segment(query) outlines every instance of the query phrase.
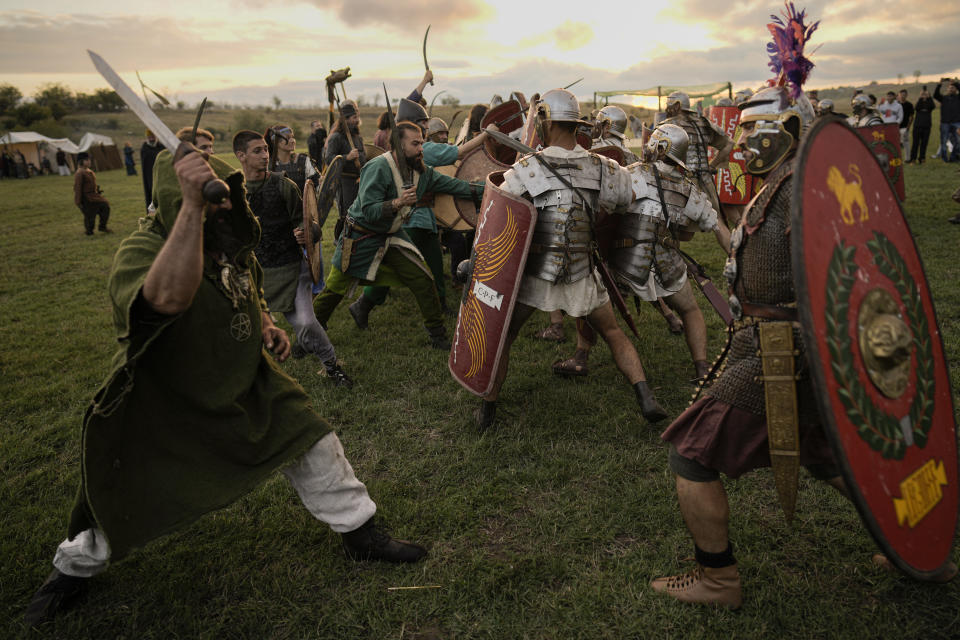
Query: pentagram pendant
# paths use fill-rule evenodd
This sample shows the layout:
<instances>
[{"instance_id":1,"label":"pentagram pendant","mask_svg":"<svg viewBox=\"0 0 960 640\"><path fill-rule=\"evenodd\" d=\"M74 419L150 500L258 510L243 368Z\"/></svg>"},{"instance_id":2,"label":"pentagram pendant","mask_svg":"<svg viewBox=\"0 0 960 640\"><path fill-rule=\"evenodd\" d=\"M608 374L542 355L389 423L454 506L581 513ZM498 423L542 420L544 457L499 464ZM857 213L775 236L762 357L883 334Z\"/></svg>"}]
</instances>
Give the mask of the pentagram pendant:
<instances>
[{"instance_id":1,"label":"pentagram pendant","mask_svg":"<svg viewBox=\"0 0 960 640\"><path fill-rule=\"evenodd\" d=\"M252 328L250 317L246 312L237 312L232 318L230 327L230 331L233 338L239 342L245 341L251 336Z\"/></svg>"}]
</instances>

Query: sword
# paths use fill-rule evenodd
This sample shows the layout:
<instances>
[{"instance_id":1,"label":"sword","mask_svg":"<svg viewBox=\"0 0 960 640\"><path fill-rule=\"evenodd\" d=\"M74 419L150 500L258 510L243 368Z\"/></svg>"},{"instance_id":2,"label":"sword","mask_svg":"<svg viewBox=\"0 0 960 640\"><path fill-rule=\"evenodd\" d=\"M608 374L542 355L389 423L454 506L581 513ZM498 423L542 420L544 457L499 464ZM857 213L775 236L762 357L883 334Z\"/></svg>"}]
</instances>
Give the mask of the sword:
<instances>
[{"instance_id":1,"label":"sword","mask_svg":"<svg viewBox=\"0 0 960 640\"><path fill-rule=\"evenodd\" d=\"M428 116L432 116L432 108L437 98L440 95L446 92L446 90L441 90L441 91L436 94L435 94L430 103L430 105L428 109Z\"/></svg>"},{"instance_id":2,"label":"sword","mask_svg":"<svg viewBox=\"0 0 960 640\"><path fill-rule=\"evenodd\" d=\"M204 111L207 100L205 96L199 106L199 107L191 133L190 141L192 145L196 143L196 136L200 121Z\"/></svg>"},{"instance_id":3,"label":"sword","mask_svg":"<svg viewBox=\"0 0 960 640\"><path fill-rule=\"evenodd\" d=\"M612 276L594 249L594 259L602 280L609 293L614 304L635 336L640 339L639 333L625 302ZM506 135L490 129L483 129L487 134L497 141L520 153L535 153L534 149L517 141ZM569 188L573 189L582 199L585 206L590 207L590 201L575 187L568 182L556 169L551 163L544 159L540 154L535 154L535 158Z\"/></svg>"},{"instance_id":4,"label":"sword","mask_svg":"<svg viewBox=\"0 0 960 640\"><path fill-rule=\"evenodd\" d=\"M426 72L427 71L431 70L427 61L427 56L426 52L427 40L429 33L431 24L427 26L423 40L422 49L424 63ZM435 84L431 78L430 85L432 86Z\"/></svg>"},{"instance_id":5,"label":"sword","mask_svg":"<svg viewBox=\"0 0 960 640\"><path fill-rule=\"evenodd\" d=\"M705 269L690 256L684 252L677 249L687 264L688 275L692 277L695 283L711 305L721 318L726 326L731 326L734 320L732 312L728 301L718 290L706 273Z\"/></svg>"},{"instance_id":6,"label":"sword","mask_svg":"<svg viewBox=\"0 0 960 640\"><path fill-rule=\"evenodd\" d=\"M180 161L187 154L200 151L192 144L180 141L175 135L150 108L116 73L104 59L93 51L87 51L95 67L101 75L130 109L141 121L174 156L174 162ZM202 191L204 199L210 204L219 204L229 197L230 193L228 185L221 179L211 179L204 184Z\"/></svg>"},{"instance_id":7,"label":"sword","mask_svg":"<svg viewBox=\"0 0 960 640\"><path fill-rule=\"evenodd\" d=\"M585 78L582 77L563 87L564 90L568 89L573 86L580 82Z\"/></svg>"}]
</instances>

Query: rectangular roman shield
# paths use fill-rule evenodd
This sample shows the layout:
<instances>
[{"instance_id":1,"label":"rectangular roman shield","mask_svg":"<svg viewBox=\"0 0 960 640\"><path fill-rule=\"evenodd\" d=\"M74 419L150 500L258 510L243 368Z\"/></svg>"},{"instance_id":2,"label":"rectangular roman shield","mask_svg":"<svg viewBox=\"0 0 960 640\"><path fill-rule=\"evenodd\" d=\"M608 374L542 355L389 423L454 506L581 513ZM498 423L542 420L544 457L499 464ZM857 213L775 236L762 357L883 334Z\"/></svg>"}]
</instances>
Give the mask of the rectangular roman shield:
<instances>
[{"instance_id":1,"label":"rectangular roman shield","mask_svg":"<svg viewBox=\"0 0 960 640\"><path fill-rule=\"evenodd\" d=\"M720 203L738 205L747 204L755 194L755 183L761 182L746 172L745 162L741 152L735 149L730 152L729 165L719 167L714 178ZM734 140L738 126L740 115L740 110L736 106L723 107L711 106L708 115L709 120L719 127L727 136ZM708 156L711 161L717 153L715 149L709 147Z\"/></svg>"},{"instance_id":2,"label":"rectangular roman shield","mask_svg":"<svg viewBox=\"0 0 960 640\"><path fill-rule=\"evenodd\" d=\"M854 128L858 135L863 139L874 154L901 202L905 201L905 187L903 169L902 151L899 132L899 125L891 122L886 124Z\"/></svg>"},{"instance_id":3,"label":"rectangular roman shield","mask_svg":"<svg viewBox=\"0 0 960 640\"><path fill-rule=\"evenodd\" d=\"M453 377L470 392L482 397L491 391L508 331L536 222L537 212L531 202L502 190L503 172L494 172L487 176L471 259L472 273L464 289L448 365Z\"/></svg>"}]
</instances>

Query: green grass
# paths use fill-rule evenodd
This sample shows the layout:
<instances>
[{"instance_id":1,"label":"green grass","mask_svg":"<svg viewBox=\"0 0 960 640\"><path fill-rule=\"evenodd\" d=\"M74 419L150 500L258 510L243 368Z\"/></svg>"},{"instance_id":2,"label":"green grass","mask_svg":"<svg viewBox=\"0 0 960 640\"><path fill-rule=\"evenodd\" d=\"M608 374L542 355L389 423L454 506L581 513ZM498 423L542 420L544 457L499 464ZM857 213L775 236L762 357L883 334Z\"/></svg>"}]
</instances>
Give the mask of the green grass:
<instances>
[{"instance_id":1,"label":"green grass","mask_svg":"<svg viewBox=\"0 0 960 640\"><path fill-rule=\"evenodd\" d=\"M353 563L343 558L337 536L310 517L281 475L234 504L146 547L95 579L82 607L61 617L43 633L61 638L847 638L953 638L960 623L960 582L937 587L878 572L868 562L875 547L849 503L805 476L802 480L796 521L788 527L780 512L768 470L729 483L732 534L744 582L745 606L738 613L686 606L654 595L646 584L652 577L688 568L693 549L679 514L659 429L645 425L604 344L593 351L589 378L562 381L550 375L549 364L573 350L528 338L548 320L537 313L511 353L511 370L499 406L508 419L498 431L479 438L470 419L477 401L450 378L444 353L429 349L415 303L406 291L394 290L390 303L372 313L370 331L358 332L344 308L331 318L330 334L356 386L340 392L318 375L318 362L291 360L283 367L303 384L319 411L336 426L352 463L397 535L425 542L432 554L413 568ZM72 205L72 178L49 177L0 182L0 310L0 609L2 638L28 635L21 622L25 605L48 571L78 483L80 418L115 349L105 279L119 240L134 229L142 208L140 179L118 170L97 176L112 204L114 235L83 236L80 212ZM921 167L907 166L907 213L930 278L955 389L960 388L960 267L956 258L959 229L945 221L959 209L948 200L958 181L955 166L932 161ZM637 346L662 404L676 416L688 403L692 370L684 342L646 307L639 318L644 338ZM711 236L695 239L690 250L718 277L722 259ZM709 323L711 357L723 344L720 322L701 299ZM433 589L388 591L389 586L429 586Z\"/></svg>"}]
</instances>

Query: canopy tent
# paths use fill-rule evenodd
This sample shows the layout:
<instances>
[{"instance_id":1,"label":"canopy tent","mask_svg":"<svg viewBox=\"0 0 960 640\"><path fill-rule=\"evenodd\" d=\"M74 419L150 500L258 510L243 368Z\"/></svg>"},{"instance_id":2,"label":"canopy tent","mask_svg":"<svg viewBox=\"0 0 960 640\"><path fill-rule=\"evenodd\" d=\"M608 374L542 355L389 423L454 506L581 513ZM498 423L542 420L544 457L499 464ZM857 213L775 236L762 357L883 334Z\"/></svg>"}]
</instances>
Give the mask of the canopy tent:
<instances>
[{"instance_id":1,"label":"canopy tent","mask_svg":"<svg viewBox=\"0 0 960 640\"><path fill-rule=\"evenodd\" d=\"M638 90L623 90L599 91L594 93L594 104L598 97L603 97L608 104L610 96L627 95L651 97L658 96L658 109L661 99L673 92L678 91L686 93L691 99L704 98L711 98L717 94L726 91L728 96L732 99L732 85L729 81L711 84L683 86L666 86L662 85Z\"/></svg>"},{"instance_id":2,"label":"canopy tent","mask_svg":"<svg viewBox=\"0 0 960 640\"><path fill-rule=\"evenodd\" d=\"M80 150L76 144L66 138L54 139L32 131L23 131L21 132L9 132L0 138L0 144L6 150L12 154L18 151L22 153L28 165L33 164L38 170L41 166L41 157L47 157L50 161L52 167L56 167L55 157L57 150L62 150L68 154L68 165L70 156L75 156Z\"/></svg>"},{"instance_id":3,"label":"canopy tent","mask_svg":"<svg viewBox=\"0 0 960 640\"><path fill-rule=\"evenodd\" d=\"M80 139L79 150L89 152L91 159L93 168L100 171L114 169L118 169L123 167L123 161L115 143L110 137L98 134L88 132Z\"/></svg>"}]
</instances>

